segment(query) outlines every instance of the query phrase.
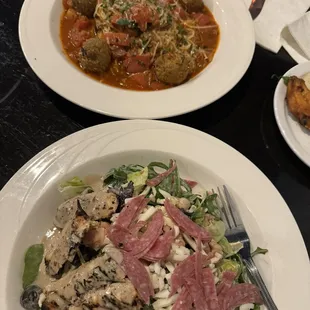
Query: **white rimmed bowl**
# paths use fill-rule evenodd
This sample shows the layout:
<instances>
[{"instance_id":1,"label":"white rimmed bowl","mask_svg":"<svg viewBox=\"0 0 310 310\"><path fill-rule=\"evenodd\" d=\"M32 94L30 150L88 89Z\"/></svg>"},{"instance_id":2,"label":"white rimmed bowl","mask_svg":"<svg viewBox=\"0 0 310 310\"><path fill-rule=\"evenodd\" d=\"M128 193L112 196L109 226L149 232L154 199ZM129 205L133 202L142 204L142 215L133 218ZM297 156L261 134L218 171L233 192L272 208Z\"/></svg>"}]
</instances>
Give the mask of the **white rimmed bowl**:
<instances>
[{"instance_id":1,"label":"white rimmed bowl","mask_svg":"<svg viewBox=\"0 0 310 310\"><path fill-rule=\"evenodd\" d=\"M253 56L255 43L253 24L249 13L243 1L219 0L205 0L215 17L220 27L221 35L219 46L212 63L197 76L184 84L167 90L147 92L125 90L109 86L98 82L84 74L69 61L63 53L59 36L59 28L62 5L62 0L25 0L20 14L19 25L19 34L21 46L27 60L34 71L43 82L60 95L78 105L96 112L122 118L164 118L189 112L209 104L220 98L235 86L247 70Z\"/></svg>"},{"instance_id":2,"label":"white rimmed bowl","mask_svg":"<svg viewBox=\"0 0 310 310\"><path fill-rule=\"evenodd\" d=\"M225 183L230 187L239 206L254 248L258 246L269 249L269 253L255 258L267 285L280 310L310 309L309 293L310 289L310 271L308 255L300 233L292 215L284 201L271 183L254 165L238 152L221 141L199 131L175 124L152 121L120 121L88 128L67 137L46 148L21 168L0 192L0 203L2 222L0 229L0 240L3 250L0 256L0 308L7 310L20 310L19 299L21 291L21 282L24 252L30 244L38 242L52 222L56 206L62 200L56 188L59 181L75 175L83 176L94 173L105 173L109 168L128 163L138 163L145 164L153 160L167 161L171 158L176 158L182 175L195 180L207 188ZM298 283L298 298L291 298L295 291Z\"/></svg>"}]
</instances>

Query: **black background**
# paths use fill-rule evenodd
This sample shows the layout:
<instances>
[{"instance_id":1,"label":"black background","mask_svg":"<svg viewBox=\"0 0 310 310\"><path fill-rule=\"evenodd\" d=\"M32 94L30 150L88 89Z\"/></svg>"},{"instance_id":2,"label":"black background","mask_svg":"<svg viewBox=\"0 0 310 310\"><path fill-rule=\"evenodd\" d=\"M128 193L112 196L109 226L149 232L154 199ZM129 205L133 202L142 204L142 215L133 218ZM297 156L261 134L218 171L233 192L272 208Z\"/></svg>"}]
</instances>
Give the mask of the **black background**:
<instances>
[{"instance_id":1,"label":"black background","mask_svg":"<svg viewBox=\"0 0 310 310\"><path fill-rule=\"evenodd\" d=\"M224 141L242 153L261 169L274 184L287 202L298 224L310 254L310 190L309 168L296 157L285 143L276 124L273 111L273 95L278 80L270 78L273 74L282 75L296 63L283 51L275 55L257 46L253 60L246 74L236 87L221 99L209 106L189 114L168 119L169 121L189 126L210 134ZM42 83L28 66L20 47L18 35L18 19L23 0L0 0L0 183L1 189L17 170L41 150L61 138L86 127L115 120L114 118L100 115L83 109L67 101L55 93Z\"/></svg>"}]
</instances>

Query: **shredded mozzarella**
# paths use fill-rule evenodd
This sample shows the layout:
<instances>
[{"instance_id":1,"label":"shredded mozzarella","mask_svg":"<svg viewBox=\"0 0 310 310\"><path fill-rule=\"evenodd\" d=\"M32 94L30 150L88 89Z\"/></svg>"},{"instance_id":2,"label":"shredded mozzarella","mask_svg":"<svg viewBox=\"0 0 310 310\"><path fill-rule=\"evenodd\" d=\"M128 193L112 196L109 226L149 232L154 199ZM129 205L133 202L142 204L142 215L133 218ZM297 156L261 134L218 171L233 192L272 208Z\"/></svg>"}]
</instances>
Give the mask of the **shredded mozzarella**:
<instances>
[{"instance_id":1,"label":"shredded mozzarella","mask_svg":"<svg viewBox=\"0 0 310 310\"><path fill-rule=\"evenodd\" d=\"M149 206L147 207L145 212L139 215L138 220L141 221L146 221L150 219L156 212L157 210L156 208L152 206Z\"/></svg>"},{"instance_id":2,"label":"shredded mozzarella","mask_svg":"<svg viewBox=\"0 0 310 310\"><path fill-rule=\"evenodd\" d=\"M177 299L178 295L177 293L169 298L163 299L159 299L155 301L152 305L155 310L158 310L162 308L168 307L174 304Z\"/></svg>"}]
</instances>

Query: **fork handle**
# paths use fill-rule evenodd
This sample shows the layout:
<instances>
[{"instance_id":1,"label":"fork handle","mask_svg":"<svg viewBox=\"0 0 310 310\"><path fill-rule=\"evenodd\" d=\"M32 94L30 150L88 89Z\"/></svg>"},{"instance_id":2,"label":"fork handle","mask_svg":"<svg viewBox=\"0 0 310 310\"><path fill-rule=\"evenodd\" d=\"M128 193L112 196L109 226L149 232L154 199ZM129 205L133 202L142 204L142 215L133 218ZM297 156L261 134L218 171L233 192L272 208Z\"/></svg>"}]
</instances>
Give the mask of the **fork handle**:
<instances>
[{"instance_id":1,"label":"fork handle","mask_svg":"<svg viewBox=\"0 0 310 310\"><path fill-rule=\"evenodd\" d=\"M264 303L268 310L278 310L278 309L271 296L254 262L252 258L248 258L250 259L243 260L248 272L250 279L260 290Z\"/></svg>"}]
</instances>

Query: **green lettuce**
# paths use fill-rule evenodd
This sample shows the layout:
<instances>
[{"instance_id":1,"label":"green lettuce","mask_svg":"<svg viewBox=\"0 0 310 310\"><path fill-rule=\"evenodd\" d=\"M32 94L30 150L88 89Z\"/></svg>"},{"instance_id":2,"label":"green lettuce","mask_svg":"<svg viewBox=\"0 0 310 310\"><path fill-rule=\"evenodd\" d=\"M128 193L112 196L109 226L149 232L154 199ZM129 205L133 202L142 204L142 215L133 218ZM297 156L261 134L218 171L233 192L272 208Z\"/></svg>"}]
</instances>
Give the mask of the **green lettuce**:
<instances>
[{"instance_id":1,"label":"green lettuce","mask_svg":"<svg viewBox=\"0 0 310 310\"><path fill-rule=\"evenodd\" d=\"M77 177L73 177L73 178L60 184L58 187L59 192L61 193L65 200L69 199L76 196L80 194L87 189L89 189L89 191L92 191L92 188L88 185L84 183L81 179Z\"/></svg>"},{"instance_id":2,"label":"green lettuce","mask_svg":"<svg viewBox=\"0 0 310 310\"><path fill-rule=\"evenodd\" d=\"M135 194L139 194L143 189L146 184L146 182L148 178L148 167L145 167L145 168L139 171L131 173L127 175L127 180L128 182L132 181L134 185L134 192Z\"/></svg>"},{"instance_id":3,"label":"green lettuce","mask_svg":"<svg viewBox=\"0 0 310 310\"><path fill-rule=\"evenodd\" d=\"M229 243L229 242L226 237L224 237L217 243L221 246L224 253L224 255L226 258L231 256L237 253L243 248L243 244L240 242Z\"/></svg>"},{"instance_id":4,"label":"green lettuce","mask_svg":"<svg viewBox=\"0 0 310 310\"><path fill-rule=\"evenodd\" d=\"M222 272L229 271L235 272L238 276L241 272L241 266L237 261L229 259L223 259L217 266L218 270L221 276Z\"/></svg>"},{"instance_id":5,"label":"green lettuce","mask_svg":"<svg viewBox=\"0 0 310 310\"><path fill-rule=\"evenodd\" d=\"M119 187L124 184L127 183L127 179L128 175L142 170L144 167L140 165L131 164L129 165L123 165L117 168L113 168L106 174L104 179L104 183L113 187Z\"/></svg>"},{"instance_id":6,"label":"green lettuce","mask_svg":"<svg viewBox=\"0 0 310 310\"><path fill-rule=\"evenodd\" d=\"M220 220L211 220L213 221L206 222L206 220L204 224L203 223L203 227L212 235L213 239L217 242L221 240L224 236L226 228L224 222Z\"/></svg>"}]
</instances>

